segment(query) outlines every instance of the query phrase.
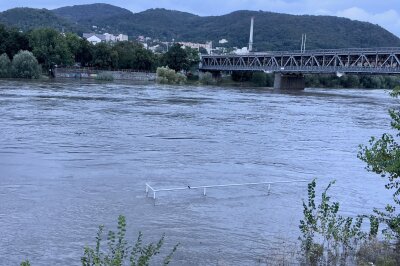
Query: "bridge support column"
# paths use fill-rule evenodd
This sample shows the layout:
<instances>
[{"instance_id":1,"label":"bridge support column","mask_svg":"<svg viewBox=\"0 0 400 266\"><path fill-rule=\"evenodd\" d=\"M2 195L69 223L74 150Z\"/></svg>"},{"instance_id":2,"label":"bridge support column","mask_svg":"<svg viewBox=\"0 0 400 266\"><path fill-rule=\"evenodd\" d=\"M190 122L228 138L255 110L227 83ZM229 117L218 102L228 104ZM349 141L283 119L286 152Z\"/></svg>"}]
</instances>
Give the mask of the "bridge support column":
<instances>
[{"instance_id":1,"label":"bridge support column","mask_svg":"<svg viewBox=\"0 0 400 266\"><path fill-rule=\"evenodd\" d=\"M305 80L304 75L300 74L289 74L277 73L275 74L274 85L274 89L277 90L304 90L305 88Z\"/></svg>"}]
</instances>

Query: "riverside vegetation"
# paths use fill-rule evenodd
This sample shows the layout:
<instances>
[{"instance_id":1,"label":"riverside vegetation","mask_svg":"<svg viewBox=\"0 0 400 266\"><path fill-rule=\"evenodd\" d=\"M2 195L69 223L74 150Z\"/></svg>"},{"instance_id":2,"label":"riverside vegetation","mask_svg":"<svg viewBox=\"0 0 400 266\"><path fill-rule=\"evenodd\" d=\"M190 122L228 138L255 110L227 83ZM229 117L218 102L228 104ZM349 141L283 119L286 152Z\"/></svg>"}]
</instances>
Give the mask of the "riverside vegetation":
<instances>
[{"instance_id":1,"label":"riverside vegetation","mask_svg":"<svg viewBox=\"0 0 400 266\"><path fill-rule=\"evenodd\" d=\"M184 49L178 44L173 45L166 54L156 54L146 49L140 43L132 42L102 43L95 45L73 33L68 33L62 34L56 30L48 28L40 28L24 33L17 30L0 25L0 55L5 55L9 58L12 58L21 51L27 51L31 52L38 62L46 71L56 66L72 66L93 67L105 70L117 70L121 69L145 71L155 71L157 67L166 66L177 71L182 71L189 72L199 64L199 55L197 50L189 48ZM4 56L0 66L0 72L1 78L9 77L8 62ZM31 76L36 78L36 75Z\"/></svg>"},{"instance_id":2,"label":"riverside vegetation","mask_svg":"<svg viewBox=\"0 0 400 266\"><path fill-rule=\"evenodd\" d=\"M84 254L81 258L81 262L82 266L121 266L125 265L136 266L148 266L154 257L160 254L160 251L164 244L165 236L163 235L156 243L144 244L143 241L143 234L139 232L136 242L130 245L126 237L126 220L125 216L121 215L118 218L117 232L109 231L106 238L107 242L107 247L103 249L102 244L104 241L104 225L99 226L96 238L95 248L87 247L84 248ZM162 265L167 265L171 262L173 254L175 253L179 245L177 243L162 261ZM26 260L19 265L23 266L31 266L30 262Z\"/></svg>"},{"instance_id":3,"label":"riverside vegetation","mask_svg":"<svg viewBox=\"0 0 400 266\"><path fill-rule=\"evenodd\" d=\"M13 57L12 63L7 54L2 54L0 57L0 78L20 78L31 79L35 78L36 79L41 76L41 67L35 57L31 52L27 51L21 51Z\"/></svg>"},{"instance_id":4,"label":"riverside vegetation","mask_svg":"<svg viewBox=\"0 0 400 266\"><path fill-rule=\"evenodd\" d=\"M305 265L349 265L347 264L392 266L400 265L400 214L398 210L400 203L400 145L397 139L400 135L400 109L390 109L391 127L398 132L395 136L385 133L379 138L372 137L367 146L361 144L358 157L368 164L366 169L388 179L386 187L393 195L393 202L388 204L384 210L374 209L372 215L360 215L354 218L350 217L345 217L339 214L340 206L339 202L331 202L331 198L328 194L328 190L335 182L331 182L321 195L321 202L317 205L315 201L316 195L316 180L312 181L308 186L308 201L303 202L303 211L304 217L300 222L301 237L299 238L301 242L302 260ZM367 233L362 231L362 224L365 219L369 220L370 231ZM398 100L400 93L400 87L396 87L390 95ZM384 236L384 240L379 240L378 236L379 232Z\"/></svg>"},{"instance_id":5,"label":"riverside vegetation","mask_svg":"<svg viewBox=\"0 0 400 266\"><path fill-rule=\"evenodd\" d=\"M72 66L93 67L105 70L117 70L121 69L145 71L155 71L160 67L167 67L176 71L185 73L189 82L198 82L203 85L228 84L235 82L258 87L273 87L274 75L261 72L233 72L230 78L213 79L211 73L199 76L195 74L200 61L199 52L195 49L187 48L183 49L179 44L172 45L165 54L156 54L144 48L141 44L134 42L102 43L95 45L73 33L60 34L57 30L46 28L39 28L24 33L17 30L0 25L0 55L2 55L0 63L0 78L15 77L10 70L6 55L10 59L21 51L30 51L48 75L47 70L55 66ZM400 78L396 76L366 76L346 75L340 78L333 75L307 75L306 80L306 87L348 88L381 88L388 89L400 85ZM18 75L18 77L31 78L38 78L41 74L36 68L33 75ZM159 78L162 83L172 83L164 79ZM180 78L178 83L183 83ZM101 80L111 80L102 78Z\"/></svg>"}]
</instances>

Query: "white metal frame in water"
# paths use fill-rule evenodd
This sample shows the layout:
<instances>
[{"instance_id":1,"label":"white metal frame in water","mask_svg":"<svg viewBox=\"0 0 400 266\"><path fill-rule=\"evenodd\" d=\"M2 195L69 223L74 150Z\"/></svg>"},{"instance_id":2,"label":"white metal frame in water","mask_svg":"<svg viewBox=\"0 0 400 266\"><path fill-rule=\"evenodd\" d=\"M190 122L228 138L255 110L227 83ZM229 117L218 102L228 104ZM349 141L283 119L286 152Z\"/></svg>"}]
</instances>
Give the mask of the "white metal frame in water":
<instances>
[{"instance_id":1,"label":"white metal frame in water","mask_svg":"<svg viewBox=\"0 0 400 266\"><path fill-rule=\"evenodd\" d=\"M177 191L195 189L203 189L203 196L206 196L207 190L207 189L212 188L221 188L232 187L247 186L268 185L268 193L270 190L272 185L278 184L297 183L309 182L309 180L293 180L291 181L281 181L269 182L247 183L234 184L216 185L198 186L190 187L192 186L174 188L156 189L151 186L147 183L146 184L146 196L148 196L149 192L152 191L153 195L153 199L156 200L156 193L159 192L166 192Z\"/></svg>"}]
</instances>

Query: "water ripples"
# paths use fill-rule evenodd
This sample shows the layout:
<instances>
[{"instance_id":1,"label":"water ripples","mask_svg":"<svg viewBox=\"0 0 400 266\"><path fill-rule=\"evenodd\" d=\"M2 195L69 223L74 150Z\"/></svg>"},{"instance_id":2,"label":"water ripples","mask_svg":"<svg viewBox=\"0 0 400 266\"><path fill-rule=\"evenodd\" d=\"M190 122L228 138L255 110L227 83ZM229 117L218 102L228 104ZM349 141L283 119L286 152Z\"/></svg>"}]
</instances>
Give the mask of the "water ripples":
<instances>
[{"instance_id":1,"label":"water ripples","mask_svg":"<svg viewBox=\"0 0 400 266\"><path fill-rule=\"evenodd\" d=\"M176 265L240 264L251 265L270 260L288 246L295 247L298 235L298 222L302 214L301 199L306 196L306 184L275 185L269 195L264 187L209 189L207 198L198 190L159 193L155 206L153 200L145 197L144 185L147 181L157 188L250 182L308 179L318 178L318 184L322 187L335 178L337 182L332 191L346 214L369 213L373 207L382 207L390 196L384 188L384 181L364 170L364 164L357 159L358 144L367 143L369 137L391 131L387 110L396 103L382 90L307 90L303 92L280 93L254 88L183 87L150 85L38 82L7 81L0 84L0 236L0 265L14 265L27 258L35 265L55 265L78 264L84 245L93 244L97 225L115 226L118 214L126 214L132 240L136 237L135 232L143 231L146 239L156 240L165 231L168 247L181 243L175 258Z\"/></svg>"}]
</instances>

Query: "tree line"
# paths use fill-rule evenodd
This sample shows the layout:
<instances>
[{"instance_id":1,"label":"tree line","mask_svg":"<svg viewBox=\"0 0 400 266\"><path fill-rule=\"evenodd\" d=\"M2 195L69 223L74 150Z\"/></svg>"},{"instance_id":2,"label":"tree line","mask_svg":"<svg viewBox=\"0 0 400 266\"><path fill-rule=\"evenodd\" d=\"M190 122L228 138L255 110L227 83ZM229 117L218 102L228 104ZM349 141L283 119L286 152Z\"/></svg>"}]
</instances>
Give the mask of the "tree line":
<instances>
[{"instance_id":1,"label":"tree line","mask_svg":"<svg viewBox=\"0 0 400 266\"><path fill-rule=\"evenodd\" d=\"M199 54L197 50L189 48L184 49L178 44L173 45L166 54L156 54L144 48L140 43L127 41L123 42L111 43L102 42L102 43L95 45L73 33L67 33L63 34L53 29L47 28L36 29L28 32L21 32L15 29L0 25L0 53L5 61L11 60L21 51L30 51L45 71L56 66L70 66L93 67L110 70L124 69L128 69L144 71L154 71L159 67L166 66L177 71L188 71L198 65L199 61Z\"/></svg>"}]
</instances>

